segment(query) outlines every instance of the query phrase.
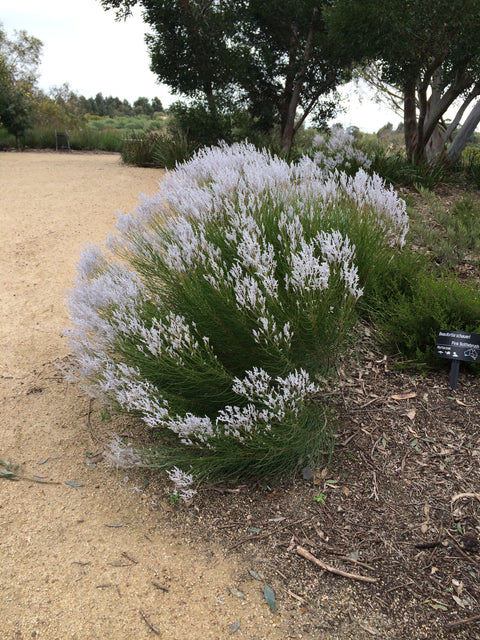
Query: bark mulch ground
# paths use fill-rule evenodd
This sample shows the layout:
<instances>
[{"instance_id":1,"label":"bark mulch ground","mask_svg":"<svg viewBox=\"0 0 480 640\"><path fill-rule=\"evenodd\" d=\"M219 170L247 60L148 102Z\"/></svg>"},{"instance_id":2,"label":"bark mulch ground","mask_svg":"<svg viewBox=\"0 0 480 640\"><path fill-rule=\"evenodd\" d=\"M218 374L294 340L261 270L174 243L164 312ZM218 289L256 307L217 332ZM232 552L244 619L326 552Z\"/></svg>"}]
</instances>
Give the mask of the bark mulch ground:
<instances>
[{"instance_id":1,"label":"bark mulch ground","mask_svg":"<svg viewBox=\"0 0 480 640\"><path fill-rule=\"evenodd\" d=\"M442 370L413 373L396 369L393 363L362 340L361 345L345 365L335 389L331 390L339 417L335 451L331 463L323 468L304 471L295 479L268 486L216 486L202 489L191 508L172 507L172 515L184 531L220 541L227 551L240 551L252 562L252 577L267 578L273 584L285 612L301 608L303 622L299 627L297 614L294 637L381 638L418 640L452 638L470 640L480 637L480 378L461 368L457 390L450 390L448 362ZM356 622L359 633L351 637L352 621Z\"/></svg>"}]
</instances>

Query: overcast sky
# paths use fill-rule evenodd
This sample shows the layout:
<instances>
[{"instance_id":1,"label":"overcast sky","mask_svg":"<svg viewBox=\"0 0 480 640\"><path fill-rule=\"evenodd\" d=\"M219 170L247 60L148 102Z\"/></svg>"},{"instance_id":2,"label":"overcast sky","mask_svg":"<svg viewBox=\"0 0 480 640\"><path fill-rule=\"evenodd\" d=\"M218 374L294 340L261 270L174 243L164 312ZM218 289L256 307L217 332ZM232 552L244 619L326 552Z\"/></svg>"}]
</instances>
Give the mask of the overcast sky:
<instances>
[{"instance_id":1,"label":"overcast sky","mask_svg":"<svg viewBox=\"0 0 480 640\"><path fill-rule=\"evenodd\" d=\"M98 0L1 0L0 21L9 35L13 35L13 30L24 29L44 43L40 69L40 87L46 91L67 82L73 91L86 97L93 97L100 92L133 102L137 97L144 96L150 99L157 95L166 107L177 98L171 95L167 87L157 84L155 75L149 69L150 62L144 38L146 30L139 10L125 22L116 22L114 12L104 10ZM398 116L366 99L360 103L358 96L349 92L350 98L348 111L335 119L346 126L355 125L365 132L374 132L388 122L397 125L400 120Z\"/></svg>"}]
</instances>

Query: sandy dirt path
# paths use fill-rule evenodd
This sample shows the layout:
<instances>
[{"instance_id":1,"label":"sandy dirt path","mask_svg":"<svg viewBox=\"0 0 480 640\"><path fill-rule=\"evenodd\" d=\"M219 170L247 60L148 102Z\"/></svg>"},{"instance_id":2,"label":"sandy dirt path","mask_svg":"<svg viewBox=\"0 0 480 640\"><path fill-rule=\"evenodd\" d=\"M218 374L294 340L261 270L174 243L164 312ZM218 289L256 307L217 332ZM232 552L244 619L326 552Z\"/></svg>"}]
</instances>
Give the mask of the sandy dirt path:
<instances>
[{"instance_id":1,"label":"sandy dirt path","mask_svg":"<svg viewBox=\"0 0 480 640\"><path fill-rule=\"evenodd\" d=\"M128 433L128 422L101 421L99 406L89 407L89 400L76 387L66 383L54 365L69 353L62 332L68 321L64 300L82 244L101 241L114 225L117 210L130 211L138 201L139 192L153 193L162 172L123 166L117 154L0 153L0 459L19 463L27 477L40 476L59 484L43 484L26 479L14 482L0 478L0 639L5 640L40 638L47 640L126 640L158 637L181 640L228 637L232 624L241 621L235 637L260 639L300 637L286 630L286 613L272 614L263 600L261 583L252 579L245 565L212 545L181 535L175 528L175 514L170 513L167 497L142 490L142 475L132 477L108 468L101 459L102 444L113 429ZM246 598L233 596L230 588L241 589Z\"/></svg>"}]
</instances>

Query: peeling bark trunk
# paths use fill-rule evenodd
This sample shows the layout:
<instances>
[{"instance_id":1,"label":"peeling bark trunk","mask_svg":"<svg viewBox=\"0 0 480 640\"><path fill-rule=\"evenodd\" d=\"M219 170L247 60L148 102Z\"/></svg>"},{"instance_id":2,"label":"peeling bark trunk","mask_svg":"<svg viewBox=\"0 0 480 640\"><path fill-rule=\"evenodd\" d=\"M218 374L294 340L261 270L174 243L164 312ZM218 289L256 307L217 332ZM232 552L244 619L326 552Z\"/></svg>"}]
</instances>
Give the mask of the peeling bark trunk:
<instances>
[{"instance_id":1,"label":"peeling bark trunk","mask_svg":"<svg viewBox=\"0 0 480 640\"><path fill-rule=\"evenodd\" d=\"M416 103L416 83L414 79L406 83L404 90L404 126L405 146L408 160L412 160L414 156L417 136Z\"/></svg>"},{"instance_id":2,"label":"peeling bark trunk","mask_svg":"<svg viewBox=\"0 0 480 640\"><path fill-rule=\"evenodd\" d=\"M442 127L437 123L432 131L430 125L432 118L432 113L436 111L440 102L442 97L441 82L441 69L436 69L433 75L431 85L431 95L427 102L427 105L424 124L425 134L426 135L424 156L428 163L434 162L437 158L441 156L444 151L444 143Z\"/></svg>"},{"instance_id":3,"label":"peeling bark trunk","mask_svg":"<svg viewBox=\"0 0 480 640\"><path fill-rule=\"evenodd\" d=\"M434 130L428 141L425 146L425 158L428 163L432 163L441 156L444 151L445 145L443 135L441 130L438 125Z\"/></svg>"},{"instance_id":4,"label":"peeling bark trunk","mask_svg":"<svg viewBox=\"0 0 480 640\"><path fill-rule=\"evenodd\" d=\"M475 105L460 130L455 137L446 154L447 161L451 164L453 164L459 160L465 147L480 121L480 99Z\"/></svg>"},{"instance_id":5,"label":"peeling bark trunk","mask_svg":"<svg viewBox=\"0 0 480 640\"><path fill-rule=\"evenodd\" d=\"M474 99L480 95L480 82L476 84L467 98L461 106L454 118L446 130L444 134L443 139L445 145L450 141L464 114L467 108Z\"/></svg>"}]
</instances>

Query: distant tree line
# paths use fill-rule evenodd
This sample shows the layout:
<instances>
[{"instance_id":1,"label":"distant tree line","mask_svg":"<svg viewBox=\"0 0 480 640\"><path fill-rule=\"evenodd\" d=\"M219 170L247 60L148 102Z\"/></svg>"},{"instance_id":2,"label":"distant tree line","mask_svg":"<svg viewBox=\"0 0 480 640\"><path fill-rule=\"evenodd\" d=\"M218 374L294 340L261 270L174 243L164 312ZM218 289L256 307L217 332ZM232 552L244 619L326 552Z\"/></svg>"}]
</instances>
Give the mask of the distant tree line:
<instances>
[{"instance_id":1,"label":"distant tree line","mask_svg":"<svg viewBox=\"0 0 480 640\"><path fill-rule=\"evenodd\" d=\"M111 96L104 97L100 92L94 97L87 98L72 91L68 84L53 88L47 93L38 88L38 71L43 44L40 40L30 35L25 31L15 31L13 36L8 35L0 23L0 124L11 134L15 136L18 144L27 131L35 127L51 126L57 128L72 128L80 126L88 116L108 117L144 115L150 117L163 112L163 106L158 96L151 100L146 97L139 97L132 104L127 100Z\"/></svg>"},{"instance_id":2,"label":"distant tree line","mask_svg":"<svg viewBox=\"0 0 480 640\"><path fill-rule=\"evenodd\" d=\"M101 93L97 93L95 97L86 98L84 95L77 96L73 93L70 99L77 112L83 114L87 114L102 117L132 116L141 115L152 116L156 113L162 113L164 110L161 102L159 98L155 97L151 100L145 97L139 97L131 104L127 99L121 100L120 98L111 96L105 96Z\"/></svg>"}]
</instances>

